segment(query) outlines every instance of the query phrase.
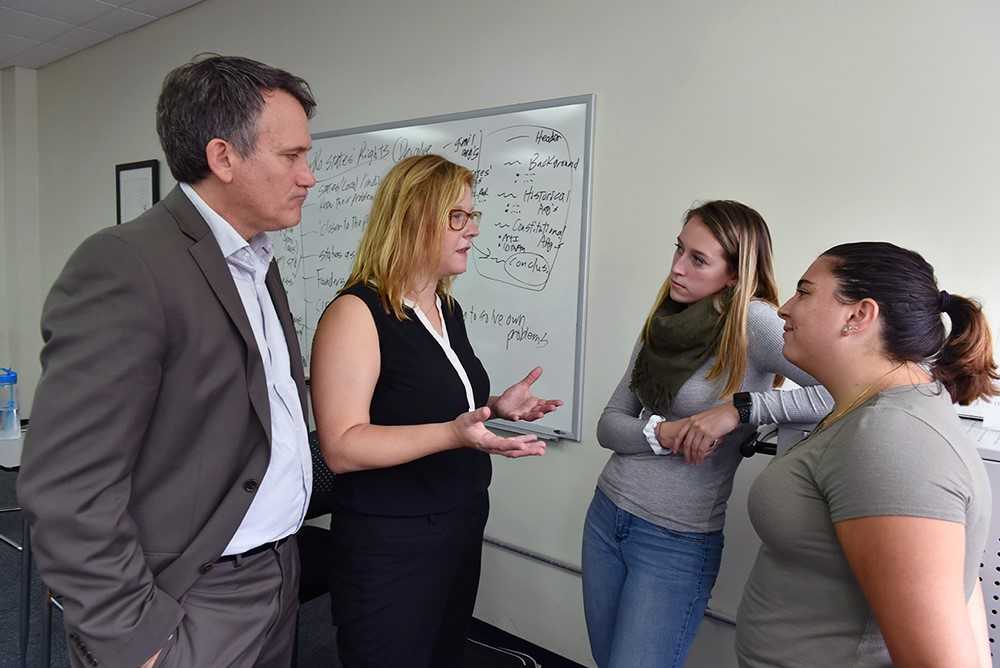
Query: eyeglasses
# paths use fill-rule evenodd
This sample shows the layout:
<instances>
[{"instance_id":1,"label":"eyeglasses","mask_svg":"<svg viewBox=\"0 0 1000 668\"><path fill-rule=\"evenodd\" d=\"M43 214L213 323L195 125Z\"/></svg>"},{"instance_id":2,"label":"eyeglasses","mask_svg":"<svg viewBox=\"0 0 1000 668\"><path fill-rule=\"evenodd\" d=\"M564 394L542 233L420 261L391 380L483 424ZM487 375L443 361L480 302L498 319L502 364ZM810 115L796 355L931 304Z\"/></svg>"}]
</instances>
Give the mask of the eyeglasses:
<instances>
[{"instance_id":1,"label":"eyeglasses","mask_svg":"<svg viewBox=\"0 0 1000 668\"><path fill-rule=\"evenodd\" d=\"M481 223L482 212L478 211L466 211L462 209L453 209L449 211L448 218L449 228L454 231L460 231L464 229L470 221L478 225Z\"/></svg>"}]
</instances>

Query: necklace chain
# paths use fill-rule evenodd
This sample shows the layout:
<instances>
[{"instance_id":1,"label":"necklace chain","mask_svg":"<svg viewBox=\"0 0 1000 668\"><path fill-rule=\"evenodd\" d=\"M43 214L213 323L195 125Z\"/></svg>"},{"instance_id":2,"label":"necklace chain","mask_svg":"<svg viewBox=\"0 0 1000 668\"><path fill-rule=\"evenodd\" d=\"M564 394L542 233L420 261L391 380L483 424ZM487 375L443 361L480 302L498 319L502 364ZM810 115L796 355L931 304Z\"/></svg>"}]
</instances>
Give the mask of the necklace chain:
<instances>
[{"instance_id":1,"label":"necklace chain","mask_svg":"<svg viewBox=\"0 0 1000 668\"><path fill-rule=\"evenodd\" d=\"M823 418L818 424L813 433L822 431L826 429L831 425L844 417L881 391L886 388L880 382L906 364L902 363L891 369L867 386L842 410L835 410Z\"/></svg>"}]
</instances>

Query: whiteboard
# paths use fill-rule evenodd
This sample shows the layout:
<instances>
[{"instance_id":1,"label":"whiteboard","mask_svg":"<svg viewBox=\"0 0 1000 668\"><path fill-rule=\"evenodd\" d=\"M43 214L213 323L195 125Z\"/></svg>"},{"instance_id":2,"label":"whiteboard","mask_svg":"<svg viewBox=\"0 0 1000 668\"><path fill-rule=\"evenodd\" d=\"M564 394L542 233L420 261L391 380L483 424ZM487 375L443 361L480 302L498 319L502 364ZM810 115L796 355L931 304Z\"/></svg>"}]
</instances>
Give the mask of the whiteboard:
<instances>
[{"instance_id":1,"label":"whiteboard","mask_svg":"<svg viewBox=\"0 0 1000 668\"><path fill-rule=\"evenodd\" d=\"M472 345L489 373L494 395L518 380L535 366L543 366L544 374L534 386L537 396L562 399L566 405L536 423L511 423L496 419L490 424L514 431L531 431L550 437L580 440L582 417L583 358L589 230L591 157L594 97L585 95L315 134L309 161L317 180L304 204L301 224L271 235L301 345L307 375L313 334L322 312L348 279L378 183L395 163L414 154L437 153L473 171L475 208L483 212L479 235L475 240L467 272L455 280L452 292L461 305Z\"/></svg>"}]
</instances>

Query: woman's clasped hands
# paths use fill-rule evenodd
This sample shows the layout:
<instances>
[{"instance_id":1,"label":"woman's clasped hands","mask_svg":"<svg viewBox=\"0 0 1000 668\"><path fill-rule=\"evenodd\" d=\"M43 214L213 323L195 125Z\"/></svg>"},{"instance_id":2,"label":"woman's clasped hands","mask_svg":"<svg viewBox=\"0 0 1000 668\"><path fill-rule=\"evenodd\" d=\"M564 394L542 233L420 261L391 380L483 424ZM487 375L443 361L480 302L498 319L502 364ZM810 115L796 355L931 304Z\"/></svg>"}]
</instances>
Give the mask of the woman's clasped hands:
<instances>
[{"instance_id":1,"label":"woman's clasped hands","mask_svg":"<svg viewBox=\"0 0 1000 668\"><path fill-rule=\"evenodd\" d=\"M725 437L739 425L739 414L731 402L718 405L689 417L678 420L661 422L657 427L656 434L661 447L683 457L686 463L699 465L712 455Z\"/></svg>"}]
</instances>

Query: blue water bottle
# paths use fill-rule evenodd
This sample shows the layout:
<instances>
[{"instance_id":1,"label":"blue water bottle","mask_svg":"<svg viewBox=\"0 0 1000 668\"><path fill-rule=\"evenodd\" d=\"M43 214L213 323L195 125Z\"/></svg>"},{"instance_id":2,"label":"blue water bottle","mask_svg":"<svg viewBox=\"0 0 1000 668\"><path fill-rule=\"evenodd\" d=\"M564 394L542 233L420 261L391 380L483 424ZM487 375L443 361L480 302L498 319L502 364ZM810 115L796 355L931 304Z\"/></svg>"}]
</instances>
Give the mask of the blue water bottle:
<instances>
[{"instance_id":1,"label":"blue water bottle","mask_svg":"<svg viewBox=\"0 0 1000 668\"><path fill-rule=\"evenodd\" d=\"M0 439L12 439L20 437L21 431L18 417L16 389L17 373L10 368L0 368Z\"/></svg>"}]
</instances>

